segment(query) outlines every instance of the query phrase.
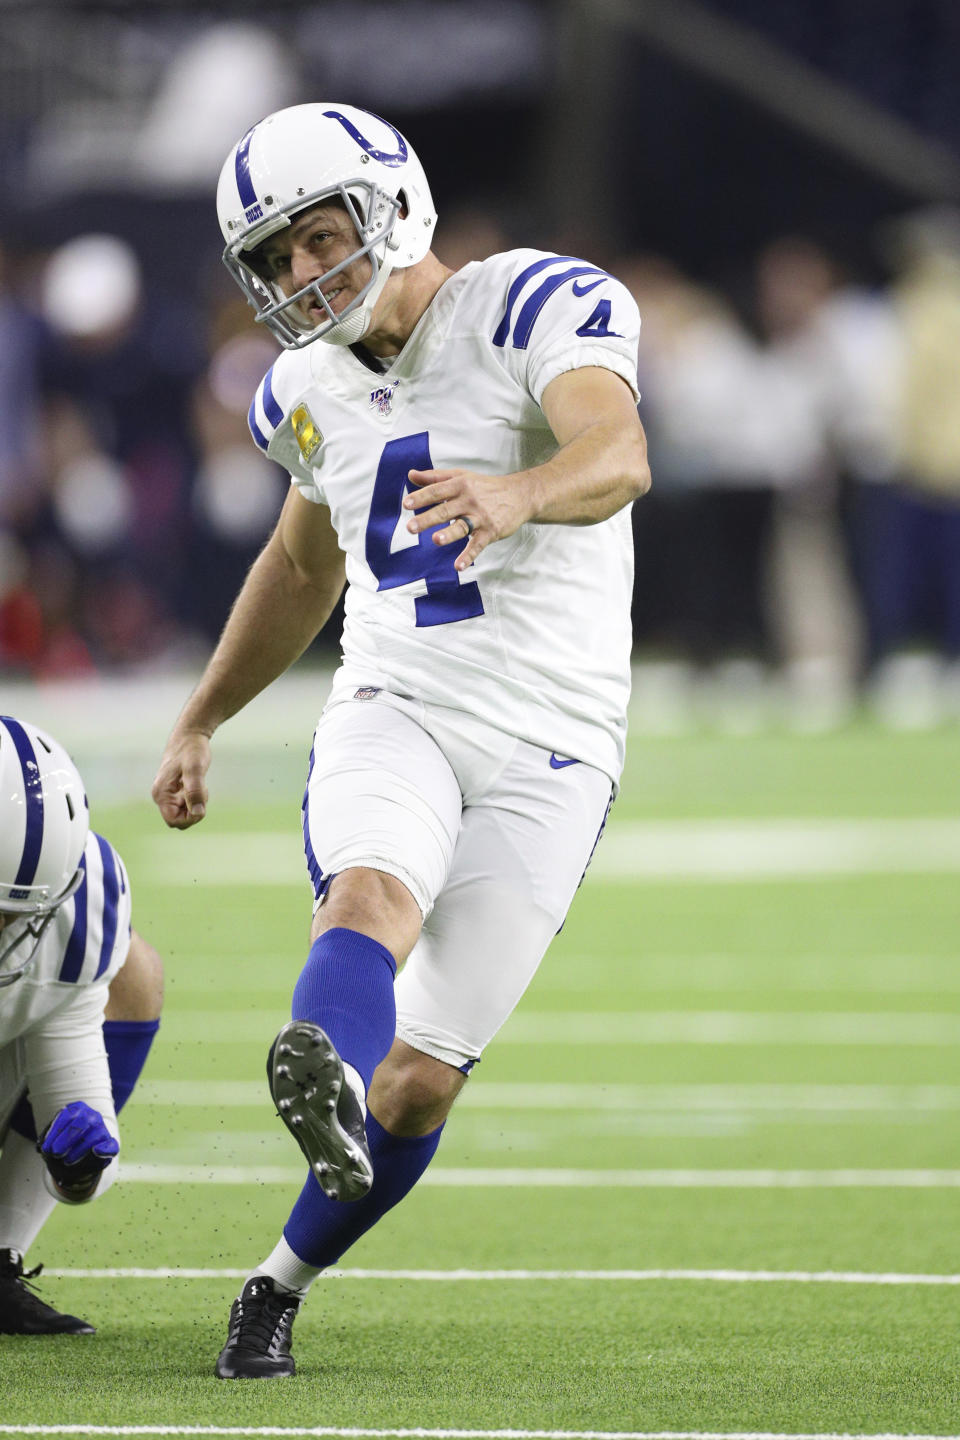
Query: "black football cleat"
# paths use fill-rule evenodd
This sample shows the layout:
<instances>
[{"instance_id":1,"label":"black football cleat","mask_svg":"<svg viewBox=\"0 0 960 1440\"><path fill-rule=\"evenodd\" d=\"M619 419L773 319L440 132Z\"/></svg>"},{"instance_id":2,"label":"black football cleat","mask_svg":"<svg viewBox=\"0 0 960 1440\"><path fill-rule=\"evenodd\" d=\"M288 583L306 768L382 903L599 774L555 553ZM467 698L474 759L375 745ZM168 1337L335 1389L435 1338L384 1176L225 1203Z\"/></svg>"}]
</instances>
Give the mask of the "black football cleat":
<instances>
[{"instance_id":1,"label":"black football cleat","mask_svg":"<svg viewBox=\"0 0 960 1440\"><path fill-rule=\"evenodd\" d=\"M269 1087L279 1115L299 1144L320 1187L328 1197L340 1201L358 1200L368 1193L373 1183L373 1166L368 1147L363 1110L345 1077L342 1062L332 1042L321 1028L307 1021L293 1021L282 1028L269 1052L267 1067Z\"/></svg>"},{"instance_id":2,"label":"black football cleat","mask_svg":"<svg viewBox=\"0 0 960 1440\"><path fill-rule=\"evenodd\" d=\"M216 1362L215 1373L221 1379L262 1378L284 1378L296 1374L295 1362L290 1350L293 1322L301 1301L296 1295L277 1290L271 1277L256 1274L247 1281L231 1309L227 1341Z\"/></svg>"},{"instance_id":3,"label":"black football cleat","mask_svg":"<svg viewBox=\"0 0 960 1440\"><path fill-rule=\"evenodd\" d=\"M22 1258L16 1250L0 1248L0 1334L41 1335L57 1334L86 1335L95 1333L95 1327L75 1316L57 1312L37 1295L29 1282L43 1270L40 1265L24 1273Z\"/></svg>"}]
</instances>

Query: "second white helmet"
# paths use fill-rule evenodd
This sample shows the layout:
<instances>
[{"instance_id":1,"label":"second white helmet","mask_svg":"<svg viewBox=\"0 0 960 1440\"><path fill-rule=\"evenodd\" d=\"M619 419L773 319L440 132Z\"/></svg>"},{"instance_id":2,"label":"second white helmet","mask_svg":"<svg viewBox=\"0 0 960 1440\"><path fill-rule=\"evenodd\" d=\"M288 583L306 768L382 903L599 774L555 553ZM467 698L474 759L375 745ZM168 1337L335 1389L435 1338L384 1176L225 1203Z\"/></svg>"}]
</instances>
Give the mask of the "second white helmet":
<instances>
[{"instance_id":1,"label":"second white helmet","mask_svg":"<svg viewBox=\"0 0 960 1440\"><path fill-rule=\"evenodd\" d=\"M415 265L430 249L437 216L426 177L414 150L395 127L370 112L346 104L315 102L279 110L252 127L231 151L220 174L217 197L218 217L226 245L222 259L258 314L256 319L267 326L287 349L298 349L318 338L342 345L355 344L367 331L375 304L392 269ZM346 260L289 297L256 268L255 251L266 238L286 226L298 212L332 197L339 198L353 217L358 233L358 247ZM370 258L371 274L367 283L339 315L333 312L322 291L336 274L365 254ZM308 321L301 306L308 297L316 300L326 314L316 325Z\"/></svg>"},{"instance_id":2,"label":"second white helmet","mask_svg":"<svg viewBox=\"0 0 960 1440\"><path fill-rule=\"evenodd\" d=\"M32 958L43 932L56 910L77 890L84 877L82 859L89 829L89 812L82 779L66 751L57 741L31 723L0 715L0 910L8 919L0 935L0 987L20 977Z\"/></svg>"}]
</instances>

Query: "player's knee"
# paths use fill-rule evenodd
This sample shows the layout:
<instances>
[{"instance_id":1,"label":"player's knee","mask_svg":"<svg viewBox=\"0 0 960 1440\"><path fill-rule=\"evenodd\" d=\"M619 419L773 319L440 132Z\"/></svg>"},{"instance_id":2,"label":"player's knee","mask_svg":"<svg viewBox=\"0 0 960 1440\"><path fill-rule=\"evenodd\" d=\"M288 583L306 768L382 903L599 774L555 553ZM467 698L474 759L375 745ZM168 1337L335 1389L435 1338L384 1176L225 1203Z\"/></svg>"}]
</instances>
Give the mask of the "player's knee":
<instances>
[{"instance_id":1,"label":"player's knee","mask_svg":"<svg viewBox=\"0 0 960 1440\"><path fill-rule=\"evenodd\" d=\"M124 965L111 982L104 1016L106 1020L147 1021L158 1019L162 1011L164 983L163 965L159 954L134 929L131 933L130 947Z\"/></svg>"},{"instance_id":2,"label":"player's knee","mask_svg":"<svg viewBox=\"0 0 960 1440\"><path fill-rule=\"evenodd\" d=\"M355 867L343 871L334 878L322 905L315 914L312 933L314 939L325 930L337 927L345 927L367 935L383 944L401 965L418 939L422 922L420 909L409 889L393 875L366 867Z\"/></svg>"},{"instance_id":3,"label":"player's knee","mask_svg":"<svg viewBox=\"0 0 960 1440\"><path fill-rule=\"evenodd\" d=\"M375 1072L368 1097L369 1108L379 1123L391 1134L409 1137L429 1134L443 1124L465 1081L463 1073L442 1061L414 1049L397 1039L388 1055Z\"/></svg>"}]
</instances>

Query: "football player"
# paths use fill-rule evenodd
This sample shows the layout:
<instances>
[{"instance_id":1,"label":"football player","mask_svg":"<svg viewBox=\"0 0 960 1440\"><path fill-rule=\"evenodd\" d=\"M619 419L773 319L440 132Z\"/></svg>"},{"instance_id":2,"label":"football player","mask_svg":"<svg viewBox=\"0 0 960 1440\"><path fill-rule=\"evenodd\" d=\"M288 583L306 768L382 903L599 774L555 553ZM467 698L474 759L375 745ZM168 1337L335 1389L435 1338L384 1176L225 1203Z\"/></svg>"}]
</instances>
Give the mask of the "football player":
<instances>
[{"instance_id":1,"label":"football player","mask_svg":"<svg viewBox=\"0 0 960 1440\"><path fill-rule=\"evenodd\" d=\"M91 1334L95 1327L77 1317L56 1312L29 1284L42 1267L24 1270L24 1255L57 1203L83 1204L104 1193L116 1177L119 1136L116 1115L134 1087L158 1027L162 996L162 967L157 953L132 930L130 889L123 862L110 843L90 830L88 805L81 777L64 749L51 736L27 722L0 715L0 1213L0 1334Z\"/></svg>"},{"instance_id":2,"label":"football player","mask_svg":"<svg viewBox=\"0 0 960 1440\"><path fill-rule=\"evenodd\" d=\"M636 385L639 316L630 293L595 263L533 250L514 250L451 272L431 250L436 216L425 174L409 142L386 120L343 103L312 103L279 111L249 129L226 160L217 201L228 269L284 350L259 387L248 414L254 443L288 470L293 481L275 530L250 572L207 669L172 731L152 792L167 825L186 829L205 816L210 739L217 727L284 671L313 640L347 583L342 663L315 733L302 809L304 845L316 902L310 951L293 993L292 1020L275 1039L267 1061L271 1096L311 1168L279 1243L254 1269L235 1302L216 1373L223 1378L293 1375L290 1326L311 1282L414 1186L435 1153L445 1119L470 1070L519 1000L565 915L599 837L622 767L630 674L632 557L630 503L650 485Z\"/></svg>"}]
</instances>

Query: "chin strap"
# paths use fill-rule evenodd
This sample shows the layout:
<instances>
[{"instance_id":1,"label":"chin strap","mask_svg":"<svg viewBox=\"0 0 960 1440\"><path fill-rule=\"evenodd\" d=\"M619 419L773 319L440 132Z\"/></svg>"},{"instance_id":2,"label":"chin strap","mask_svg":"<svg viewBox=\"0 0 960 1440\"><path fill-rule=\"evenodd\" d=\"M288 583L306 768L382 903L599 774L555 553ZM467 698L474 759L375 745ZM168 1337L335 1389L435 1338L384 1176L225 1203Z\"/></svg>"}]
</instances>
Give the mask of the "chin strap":
<instances>
[{"instance_id":1,"label":"chin strap","mask_svg":"<svg viewBox=\"0 0 960 1440\"><path fill-rule=\"evenodd\" d=\"M318 338L327 343L341 347L348 347L360 341L366 333L372 320L373 311L393 268L392 260L385 257L380 263L377 277L371 289L358 307Z\"/></svg>"}]
</instances>

